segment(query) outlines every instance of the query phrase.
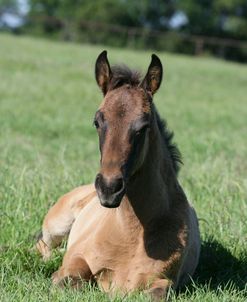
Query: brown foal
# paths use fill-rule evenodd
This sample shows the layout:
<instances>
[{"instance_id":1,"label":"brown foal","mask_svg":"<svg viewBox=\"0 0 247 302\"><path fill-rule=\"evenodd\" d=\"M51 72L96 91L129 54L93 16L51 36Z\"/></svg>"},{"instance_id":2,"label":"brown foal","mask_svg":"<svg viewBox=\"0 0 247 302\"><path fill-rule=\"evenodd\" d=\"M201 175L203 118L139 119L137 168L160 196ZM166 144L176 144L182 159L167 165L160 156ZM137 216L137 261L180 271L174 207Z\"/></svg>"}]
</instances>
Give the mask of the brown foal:
<instances>
[{"instance_id":1,"label":"brown foal","mask_svg":"<svg viewBox=\"0 0 247 302\"><path fill-rule=\"evenodd\" d=\"M70 280L71 285L77 287L85 280L95 280L104 291L127 293L137 289L147 292L156 299L164 298L169 287L176 288L186 282L196 269L200 251L200 239L197 218L195 212L189 203L177 179L180 157L179 151L172 142L172 134L160 118L153 103L153 95L159 88L162 78L162 65L157 55L152 55L152 59L146 75L142 81L138 73L125 67L117 66L111 68L107 58L107 54L104 50L98 57L95 70L96 80L104 95L103 101L95 115L94 124L98 132L101 157L101 165L94 184L79 187L60 198L56 204L50 209L44 220L41 237L37 244L38 249L46 260L50 257L52 249L59 245L64 237L69 234L67 248L62 265L52 278L54 284L63 285L66 280Z\"/></svg>"}]
</instances>

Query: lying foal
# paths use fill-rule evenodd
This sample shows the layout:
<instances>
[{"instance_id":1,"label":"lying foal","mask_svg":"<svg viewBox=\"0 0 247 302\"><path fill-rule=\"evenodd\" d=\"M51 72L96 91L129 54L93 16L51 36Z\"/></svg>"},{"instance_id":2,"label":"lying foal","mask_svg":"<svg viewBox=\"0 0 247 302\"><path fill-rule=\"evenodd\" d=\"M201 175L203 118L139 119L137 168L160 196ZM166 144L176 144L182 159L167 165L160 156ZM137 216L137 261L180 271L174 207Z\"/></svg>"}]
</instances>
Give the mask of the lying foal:
<instances>
[{"instance_id":1,"label":"lying foal","mask_svg":"<svg viewBox=\"0 0 247 302\"><path fill-rule=\"evenodd\" d=\"M105 50L98 57L95 70L96 80L104 95L103 101L95 115L94 124L99 136L99 144L101 156L101 167L94 184L79 187L60 198L56 204L50 209L44 220L41 239L37 242L37 247L45 259L50 257L52 249L59 245L64 237L69 234L67 250L62 265L52 276L53 284L63 285L68 278L72 285L78 287L82 280L95 280L104 291L127 293L137 289L144 290L157 299L164 298L169 287L176 288L185 283L194 272L198 262L200 247L200 241L197 218L195 212L189 203L177 179L180 157L179 150L171 143L172 135L161 120L153 103L153 95L159 88L162 78L162 65L158 57L154 55L145 77L141 82L139 74L130 70L126 67L110 67Z\"/></svg>"}]
</instances>

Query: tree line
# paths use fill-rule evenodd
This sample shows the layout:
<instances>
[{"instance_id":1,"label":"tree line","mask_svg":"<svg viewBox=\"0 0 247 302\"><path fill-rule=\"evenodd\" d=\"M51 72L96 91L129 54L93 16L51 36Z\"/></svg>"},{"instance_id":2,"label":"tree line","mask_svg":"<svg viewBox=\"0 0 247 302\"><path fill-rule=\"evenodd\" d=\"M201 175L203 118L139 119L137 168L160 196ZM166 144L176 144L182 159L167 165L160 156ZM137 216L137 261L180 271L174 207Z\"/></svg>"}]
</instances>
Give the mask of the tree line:
<instances>
[{"instance_id":1,"label":"tree line","mask_svg":"<svg viewBox=\"0 0 247 302\"><path fill-rule=\"evenodd\" d=\"M56 36L62 33L64 38L69 39L76 38L81 41L85 41L93 43L102 42L119 46L129 45L130 37L123 33L114 35L112 31L100 32L94 32L93 26L90 31L90 24L99 24L108 25L108 28L119 26L122 28L139 28L143 30L143 37L136 36L131 43L140 48L149 46L153 48L190 53L194 52L194 45L192 48L187 39L187 45L183 45L184 41L181 37L192 35L198 35L242 41L247 41L247 0L241 0L129 0L29 0L30 7L29 18L30 16L29 29L31 31ZM222 54L227 58L232 58L241 61L247 61L247 51L246 47L232 47L228 49L225 47ZM163 37L168 37L169 41L161 43L157 41L151 36L145 35L145 32L156 32L167 34ZM215 45L207 45L204 51L213 52L222 52L222 48L215 50ZM89 26L83 26L86 21ZM150 39L155 41L151 45Z\"/></svg>"}]
</instances>

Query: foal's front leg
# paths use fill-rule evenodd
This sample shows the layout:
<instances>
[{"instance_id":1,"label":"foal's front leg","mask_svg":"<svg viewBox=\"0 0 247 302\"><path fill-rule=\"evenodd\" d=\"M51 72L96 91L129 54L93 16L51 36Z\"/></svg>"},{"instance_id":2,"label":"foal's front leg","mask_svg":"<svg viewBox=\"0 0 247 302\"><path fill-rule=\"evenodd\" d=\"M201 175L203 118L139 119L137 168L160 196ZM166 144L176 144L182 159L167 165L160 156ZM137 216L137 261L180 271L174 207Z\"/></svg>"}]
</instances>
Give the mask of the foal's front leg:
<instances>
[{"instance_id":1,"label":"foal's front leg","mask_svg":"<svg viewBox=\"0 0 247 302\"><path fill-rule=\"evenodd\" d=\"M73 254L73 245L66 253L64 257L62 266L55 272L54 272L52 276L52 280L53 284L62 287L67 284L74 288L79 288L83 285L83 281L88 281L92 278L92 274L90 269L88 265L81 255L77 253L78 254Z\"/></svg>"},{"instance_id":2,"label":"foal's front leg","mask_svg":"<svg viewBox=\"0 0 247 302\"><path fill-rule=\"evenodd\" d=\"M77 188L61 197L54 206L52 206L45 217L42 228L42 232L37 242L36 247L41 254L45 260L49 259L52 249L59 246L65 236L69 233L73 223L82 208L95 196L95 192L94 185L85 185Z\"/></svg>"}]
</instances>

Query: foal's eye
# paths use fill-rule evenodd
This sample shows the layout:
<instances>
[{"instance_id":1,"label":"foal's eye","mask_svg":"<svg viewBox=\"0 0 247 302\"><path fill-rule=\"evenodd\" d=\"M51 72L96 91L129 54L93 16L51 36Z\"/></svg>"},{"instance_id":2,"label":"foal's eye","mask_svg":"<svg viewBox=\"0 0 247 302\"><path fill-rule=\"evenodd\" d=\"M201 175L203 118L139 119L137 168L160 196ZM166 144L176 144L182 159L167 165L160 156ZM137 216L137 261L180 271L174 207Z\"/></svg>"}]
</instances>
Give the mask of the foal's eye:
<instances>
[{"instance_id":1,"label":"foal's eye","mask_svg":"<svg viewBox=\"0 0 247 302\"><path fill-rule=\"evenodd\" d=\"M99 124L97 120L94 120L93 125L94 123L95 128L98 129L99 128Z\"/></svg>"},{"instance_id":2,"label":"foal's eye","mask_svg":"<svg viewBox=\"0 0 247 302\"><path fill-rule=\"evenodd\" d=\"M141 130L136 131L135 136L139 136L144 133L145 133L145 132L149 127L149 125L145 125L145 126L140 129Z\"/></svg>"}]
</instances>

